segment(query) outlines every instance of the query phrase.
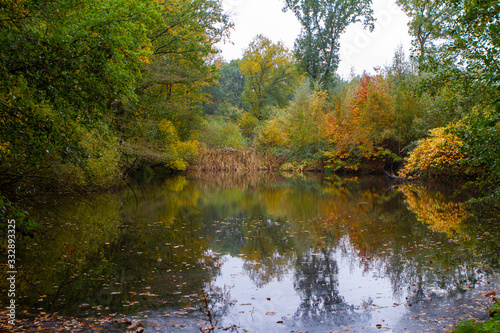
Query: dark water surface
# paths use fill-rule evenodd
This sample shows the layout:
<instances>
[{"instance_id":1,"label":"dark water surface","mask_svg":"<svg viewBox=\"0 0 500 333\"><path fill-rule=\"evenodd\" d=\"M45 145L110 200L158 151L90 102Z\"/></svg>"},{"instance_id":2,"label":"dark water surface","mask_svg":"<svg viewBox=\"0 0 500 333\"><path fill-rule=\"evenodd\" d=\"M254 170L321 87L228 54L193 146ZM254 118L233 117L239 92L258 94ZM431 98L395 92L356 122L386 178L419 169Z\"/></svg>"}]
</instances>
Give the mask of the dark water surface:
<instances>
[{"instance_id":1,"label":"dark water surface","mask_svg":"<svg viewBox=\"0 0 500 333\"><path fill-rule=\"evenodd\" d=\"M20 308L32 313L41 312L72 316L107 316L114 313L124 314L141 321L146 332L199 331L209 327L208 313L219 331L260 332L372 332L377 331L392 332L445 331L462 318L484 315L490 300L485 294L492 290L498 293L500 231L498 218L467 213L460 199L451 199L452 189L412 185L394 186L385 178L339 178L323 180L258 175L250 177L175 178L134 185L116 193L95 194L77 198L65 196L50 199L31 214L42 223L42 234L17 239L17 289ZM6 277L2 276L0 287L7 290ZM1 293L2 307L7 304L6 293Z\"/></svg>"}]
</instances>

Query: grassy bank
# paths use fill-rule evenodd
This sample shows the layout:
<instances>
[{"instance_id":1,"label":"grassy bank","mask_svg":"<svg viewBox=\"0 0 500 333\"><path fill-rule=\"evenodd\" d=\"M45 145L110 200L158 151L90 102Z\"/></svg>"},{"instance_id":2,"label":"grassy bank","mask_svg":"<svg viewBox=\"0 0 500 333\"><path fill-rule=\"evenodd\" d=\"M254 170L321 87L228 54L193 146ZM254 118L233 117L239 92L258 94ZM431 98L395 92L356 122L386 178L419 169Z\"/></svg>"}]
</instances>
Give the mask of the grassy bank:
<instances>
[{"instance_id":1,"label":"grassy bank","mask_svg":"<svg viewBox=\"0 0 500 333\"><path fill-rule=\"evenodd\" d=\"M491 333L500 332L500 298L497 298L494 303L490 310L489 314L492 318L485 322L474 322L470 320L464 321L453 330L454 333Z\"/></svg>"}]
</instances>

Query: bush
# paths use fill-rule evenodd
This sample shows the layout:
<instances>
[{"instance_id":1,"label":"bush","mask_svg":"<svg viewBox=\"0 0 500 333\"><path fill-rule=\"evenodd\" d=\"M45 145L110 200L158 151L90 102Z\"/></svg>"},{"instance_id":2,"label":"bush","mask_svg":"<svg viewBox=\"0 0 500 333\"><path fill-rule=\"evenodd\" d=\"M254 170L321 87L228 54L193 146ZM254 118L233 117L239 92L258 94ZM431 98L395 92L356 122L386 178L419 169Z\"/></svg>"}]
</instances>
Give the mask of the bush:
<instances>
[{"instance_id":1,"label":"bush","mask_svg":"<svg viewBox=\"0 0 500 333\"><path fill-rule=\"evenodd\" d=\"M476 173L480 176L467 184L479 191L480 197L470 202L486 204L498 208L500 207L500 144L500 102L495 108L490 106L479 108L473 108L471 112L456 126L452 129L453 133L459 136L463 142L462 151L467 153L465 160L467 167L466 172L470 174Z\"/></svg>"},{"instance_id":2,"label":"bush","mask_svg":"<svg viewBox=\"0 0 500 333\"><path fill-rule=\"evenodd\" d=\"M484 323L475 323L470 320L464 321L453 330L453 332L458 333L493 333L500 332L500 314L496 314L494 318Z\"/></svg>"},{"instance_id":3,"label":"bush","mask_svg":"<svg viewBox=\"0 0 500 333\"><path fill-rule=\"evenodd\" d=\"M241 130L245 137L249 138L253 137L254 133L254 131L258 125L259 123L258 119L251 113L249 112L244 112L241 116L238 121L239 127L240 125Z\"/></svg>"},{"instance_id":4,"label":"bush","mask_svg":"<svg viewBox=\"0 0 500 333\"><path fill-rule=\"evenodd\" d=\"M418 177L431 178L446 176L461 175L465 173L465 164L464 162L465 154L462 150L463 142L458 136L450 132L448 128L440 127L430 131L429 137L419 140L416 147L406 159L405 165L399 172L399 176L410 179L420 178Z\"/></svg>"},{"instance_id":5,"label":"bush","mask_svg":"<svg viewBox=\"0 0 500 333\"><path fill-rule=\"evenodd\" d=\"M203 128L199 138L200 142L201 142L208 146L215 147L241 148L245 146L246 142L238 125L233 122L224 119L220 117L215 116L213 117L207 117L203 125Z\"/></svg>"},{"instance_id":6,"label":"bush","mask_svg":"<svg viewBox=\"0 0 500 333\"><path fill-rule=\"evenodd\" d=\"M261 126L256 130L255 141L258 147L262 149L273 148L285 148L288 142L287 129L287 125L286 120L282 117L278 118L271 119Z\"/></svg>"}]
</instances>

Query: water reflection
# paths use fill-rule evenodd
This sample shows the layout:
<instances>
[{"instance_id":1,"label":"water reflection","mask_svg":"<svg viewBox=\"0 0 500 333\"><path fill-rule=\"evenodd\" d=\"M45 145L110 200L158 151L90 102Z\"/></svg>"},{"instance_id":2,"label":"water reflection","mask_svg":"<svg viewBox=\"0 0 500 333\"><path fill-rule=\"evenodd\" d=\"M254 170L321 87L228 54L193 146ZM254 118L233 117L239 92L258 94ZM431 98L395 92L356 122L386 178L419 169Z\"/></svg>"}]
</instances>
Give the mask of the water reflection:
<instances>
[{"instance_id":1,"label":"water reflection","mask_svg":"<svg viewBox=\"0 0 500 333\"><path fill-rule=\"evenodd\" d=\"M350 327L355 330L394 326L419 304L439 300L447 302L484 282L485 278L498 273L498 221L469 214L459 201L452 201L446 191L408 185L396 188L382 178L288 179L278 176L252 175L245 178L196 175L190 178L182 177L131 186L122 191L77 198L68 197L52 198L53 202L33 209L33 216L44 223L43 232L31 238L17 240L19 265L18 286L20 306L33 311L58 312L72 314L135 313L142 311L181 309L184 320L195 309L217 309L219 323L225 328L233 325L253 331L268 330L271 324L277 331L308 328L319 331ZM204 295L209 295L210 303L203 304Z\"/></svg>"}]
</instances>

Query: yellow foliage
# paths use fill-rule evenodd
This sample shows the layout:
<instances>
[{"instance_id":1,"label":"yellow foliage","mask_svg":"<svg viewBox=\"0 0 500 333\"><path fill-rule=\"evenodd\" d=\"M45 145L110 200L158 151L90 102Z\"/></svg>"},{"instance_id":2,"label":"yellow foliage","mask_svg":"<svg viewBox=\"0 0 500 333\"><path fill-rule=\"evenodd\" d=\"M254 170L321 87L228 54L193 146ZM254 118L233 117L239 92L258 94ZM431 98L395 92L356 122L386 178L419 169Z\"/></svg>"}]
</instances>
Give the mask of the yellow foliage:
<instances>
[{"instance_id":1,"label":"yellow foliage","mask_svg":"<svg viewBox=\"0 0 500 333\"><path fill-rule=\"evenodd\" d=\"M257 35L244 52L244 56L240 64L240 72L246 77L243 98L251 107L254 113L261 119L262 115L260 114L267 102L271 99L280 107L284 107L288 102L287 95L292 92L297 79L297 72L295 67L293 54L288 50L282 42L274 43L269 39L262 35Z\"/></svg>"},{"instance_id":2,"label":"yellow foliage","mask_svg":"<svg viewBox=\"0 0 500 333\"><path fill-rule=\"evenodd\" d=\"M442 175L452 175L460 172L461 166L460 164L465 155L461 150L463 143L460 138L453 134L443 127L431 129L429 137L423 139L418 141L418 146L410 154L406 159L406 163L403 169L399 170L399 176L411 179L422 177L430 177Z\"/></svg>"},{"instance_id":3,"label":"yellow foliage","mask_svg":"<svg viewBox=\"0 0 500 333\"><path fill-rule=\"evenodd\" d=\"M168 120L162 120L158 126L158 130L164 135L166 146L166 151L171 158L165 164L175 170L185 170L189 163L187 162L195 160L199 153L199 144L197 140L180 141L174 124Z\"/></svg>"},{"instance_id":4,"label":"yellow foliage","mask_svg":"<svg viewBox=\"0 0 500 333\"><path fill-rule=\"evenodd\" d=\"M284 147L288 144L287 129L286 123L283 118L275 118L268 121L261 127L259 129L256 136L256 142L259 146L263 148L274 147Z\"/></svg>"},{"instance_id":5,"label":"yellow foliage","mask_svg":"<svg viewBox=\"0 0 500 333\"><path fill-rule=\"evenodd\" d=\"M9 147L10 143L8 142L0 142L0 154L5 155L9 154L10 150Z\"/></svg>"},{"instance_id":6,"label":"yellow foliage","mask_svg":"<svg viewBox=\"0 0 500 333\"><path fill-rule=\"evenodd\" d=\"M254 115L248 112L244 112L241 116L238 122L243 134L248 137L250 137L257 126L259 121L258 120Z\"/></svg>"},{"instance_id":7,"label":"yellow foliage","mask_svg":"<svg viewBox=\"0 0 500 333\"><path fill-rule=\"evenodd\" d=\"M149 64L150 62L151 61L147 58L149 57L143 56L138 57L141 59L143 63Z\"/></svg>"},{"instance_id":8,"label":"yellow foliage","mask_svg":"<svg viewBox=\"0 0 500 333\"><path fill-rule=\"evenodd\" d=\"M177 131L173 123L169 120L165 119L160 122L158 126L158 130L168 139L175 140L177 140Z\"/></svg>"},{"instance_id":9,"label":"yellow foliage","mask_svg":"<svg viewBox=\"0 0 500 333\"><path fill-rule=\"evenodd\" d=\"M198 156L199 154L199 142L195 140L189 140L187 141L179 141L178 140L176 149L179 155L183 157L184 159L188 160L192 160Z\"/></svg>"},{"instance_id":10,"label":"yellow foliage","mask_svg":"<svg viewBox=\"0 0 500 333\"><path fill-rule=\"evenodd\" d=\"M168 162L168 166L176 170L186 170L187 166L189 165L188 161L192 161L198 156L199 152L199 145L198 141L194 141L190 140L182 142L182 141L177 140L168 146L168 150L174 158L174 159Z\"/></svg>"},{"instance_id":11,"label":"yellow foliage","mask_svg":"<svg viewBox=\"0 0 500 333\"><path fill-rule=\"evenodd\" d=\"M115 183L117 179L121 176L118 163L120 158L120 155L116 145L116 139L112 136L107 137L96 130L92 130L82 134L80 142L82 147L88 155L88 157L84 162L84 168L89 175L92 182L98 185L104 186Z\"/></svg>"}]
</instances>

